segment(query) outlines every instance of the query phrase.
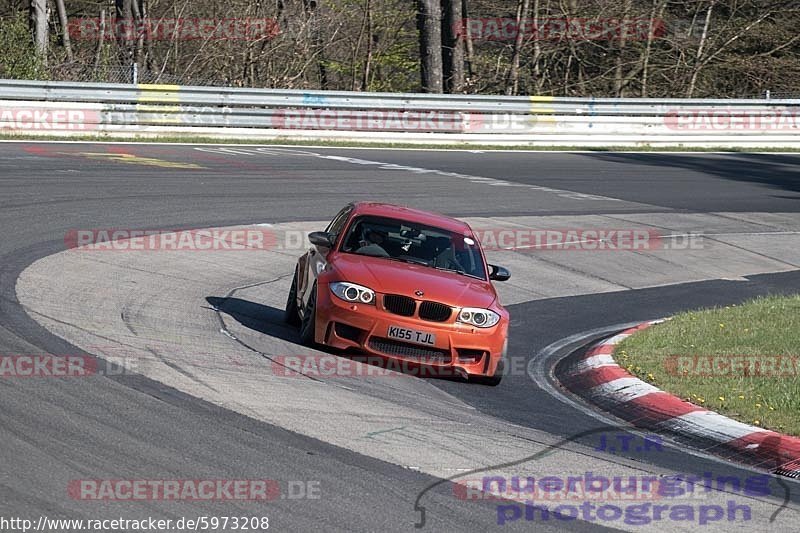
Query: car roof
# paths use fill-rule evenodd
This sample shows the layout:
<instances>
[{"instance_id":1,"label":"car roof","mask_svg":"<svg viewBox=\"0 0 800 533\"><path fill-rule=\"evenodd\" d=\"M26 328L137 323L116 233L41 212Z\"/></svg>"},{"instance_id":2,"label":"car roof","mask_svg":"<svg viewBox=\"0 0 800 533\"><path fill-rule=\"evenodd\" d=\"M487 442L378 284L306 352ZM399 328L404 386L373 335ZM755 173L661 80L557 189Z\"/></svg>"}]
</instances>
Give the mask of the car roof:
<instances>
[{"instance_id":1,"label":"car roof","mask_svg":"<svg viewBox=\"0 0 800 533\"><path fill-rule=\"evenodd\" d=\"M354 207L353 215L371 215L399 219L461 233L465 232L472 233L468 224L460 220L440 214L388 203L372 202L355 202Z\"/></svg>"}]
</instances>

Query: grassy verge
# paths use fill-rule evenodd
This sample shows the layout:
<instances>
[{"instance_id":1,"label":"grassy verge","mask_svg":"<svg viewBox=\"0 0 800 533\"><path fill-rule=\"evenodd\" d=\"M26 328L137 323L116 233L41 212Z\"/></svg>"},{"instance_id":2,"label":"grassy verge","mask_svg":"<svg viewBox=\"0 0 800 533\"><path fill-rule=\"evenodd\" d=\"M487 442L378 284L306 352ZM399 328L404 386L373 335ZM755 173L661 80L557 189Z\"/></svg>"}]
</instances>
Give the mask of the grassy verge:
<instances>
[{"instance_id":1,"label":"grassy verge","mask_svg":"<svg viewBox=\"0 0 800 533\"><path fill-rule=\"evenodd\" d=\"M794 435L800 435L800 294L789 297L770 296L756 299L740 305L683 313L664 323L651 327L628 338L617 347L614 356L618 363L640 378L691 402L747 423Z\"/></svg>"},{"instance_id":2,"label":"grassy verge","mask_svg":"<svg viewBox=\"0 0 800 533\"><path fill-rule=\"evenodd\" d=\"M239 139L225 139L187 135L162 136L154 137L94 135L71 136L10 134L0 134L0 141L65 141L78 142L97 141L109 143L122 142L175 143L206 144L238 144L333 147L344 148L395 148L418 149L463 150L480 150L484 151L499 150L542 151L641 152L722 152L741 153L800 152L800 148L786 147L748 148L717 146L713 147L669 146L614 146L590 147L573 145L555 146L512 146L457 143L447 144L431 143L405 143L334 140L305 140L293 138L258 139L245 138Z\"/></svg>"}]
</instances>

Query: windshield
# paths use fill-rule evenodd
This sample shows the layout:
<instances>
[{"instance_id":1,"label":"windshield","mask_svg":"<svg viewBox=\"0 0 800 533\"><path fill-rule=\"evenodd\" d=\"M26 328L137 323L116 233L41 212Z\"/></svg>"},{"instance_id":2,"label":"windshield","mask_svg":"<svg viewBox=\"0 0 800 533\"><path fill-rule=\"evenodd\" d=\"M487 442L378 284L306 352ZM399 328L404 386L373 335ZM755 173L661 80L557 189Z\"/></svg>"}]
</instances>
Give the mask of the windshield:
<instances>
[{"instance_id":1,"label":"windshield","mask_svg":"<svg viewBox=\"0 0 800 533\"><path fill-rule=\"evenodd\" d=\"M478 243L470 236L456 233L443 229L395 219L370 216L362 216L355 219L343 241L340 251L350 253L407 262L466 275L485 280L486 276L483 262Z\"/></svg>"}]
</instances>

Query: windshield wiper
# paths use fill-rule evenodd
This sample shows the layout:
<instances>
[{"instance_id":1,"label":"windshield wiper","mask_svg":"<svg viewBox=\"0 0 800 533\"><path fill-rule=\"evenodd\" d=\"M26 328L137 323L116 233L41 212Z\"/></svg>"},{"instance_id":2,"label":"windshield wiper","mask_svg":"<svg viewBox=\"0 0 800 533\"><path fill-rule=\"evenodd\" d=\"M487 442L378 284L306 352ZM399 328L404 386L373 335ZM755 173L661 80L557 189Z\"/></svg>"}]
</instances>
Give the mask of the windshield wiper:
<instances>
[{"instance_id":1,"label":"windshield wiper","mask_svg":"<svg viewBox=\"0 0 800 533\"><path fill-rule=\"evenodd\" d=\"M444 267L438 266L434 266L434 268L438 270L456 273L465 276L481 280L485 280L484 279L476 275L468 273L462 270L452 269Z\"/></svg>"},{"instance_id":2,"label":"windshield wiper","mask_svg":"<svg viewBox=\"0 0 800 533\"><path fill-rule=\"evenodd\" d=\"M425 260L407 257L386 257L386 259L407 263L420 265L425 266L430 266Z\"/></svg>"},{"instance_id":3,"label":"windshield wiper","mask_svg":"<svg viewBox=\"0 0 800 533\"><path fill-rule=\"evenodd\" d=\"M465 276L480 280L485 281L485 278L472 274L466 272L462 270L453 269L429 264L428 262L422 259L414 258L406 256L407 257L384 257L385 259L424 266L437 269L437 270L456 273Z\"/></svg>"}]
</instances>

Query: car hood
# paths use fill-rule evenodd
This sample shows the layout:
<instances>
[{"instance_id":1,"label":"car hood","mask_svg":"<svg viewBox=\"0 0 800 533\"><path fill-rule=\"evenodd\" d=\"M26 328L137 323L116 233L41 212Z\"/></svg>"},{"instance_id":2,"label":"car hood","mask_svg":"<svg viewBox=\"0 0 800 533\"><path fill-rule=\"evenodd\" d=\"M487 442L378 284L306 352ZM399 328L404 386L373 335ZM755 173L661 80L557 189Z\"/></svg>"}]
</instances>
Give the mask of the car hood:
<instances>
[{"instance_id":1,"label":"car hood","mask_svg":"<svg viewBox=\"0 0 800 533\"><path fill-rule=\"evenodd\" d=\"M488 308L496 299L496 294L491 282L423 266L360 255L339 253L331 262L332 273L341 281L347 281L366 286L380 293L398 294L420 299L436 301L455 307L477 307ZM423 296L416 296L417 289L425 292Z\"/></svg>"}]
</instances>

